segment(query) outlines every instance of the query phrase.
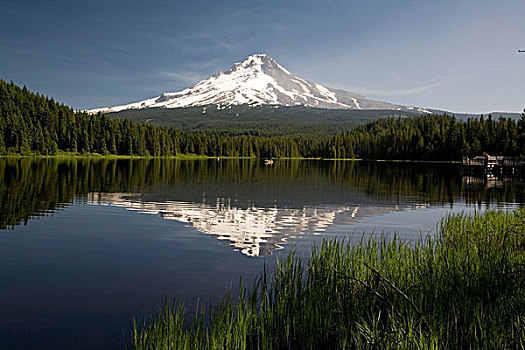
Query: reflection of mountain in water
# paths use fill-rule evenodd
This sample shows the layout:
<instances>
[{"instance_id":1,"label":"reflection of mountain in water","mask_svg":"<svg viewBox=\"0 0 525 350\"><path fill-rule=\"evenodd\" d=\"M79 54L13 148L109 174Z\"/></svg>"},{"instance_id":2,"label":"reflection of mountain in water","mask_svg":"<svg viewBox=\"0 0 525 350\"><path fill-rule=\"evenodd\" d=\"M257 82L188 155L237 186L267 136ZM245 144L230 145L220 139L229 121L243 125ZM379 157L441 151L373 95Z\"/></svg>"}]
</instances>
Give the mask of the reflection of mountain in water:
<instances>
[{"instance_id":1,"label":"reflection of mountain in water","mask_svg":"<svg viewBox=\"0 0 525 350\"><path fill-rule=\"evenodd\" d=\"M307 234L319 234L335 223L347 223L357 217L379 214L400 209L399 206L385 207L374 207L366 206L362 209L357 205L338 205L306 206L300 209L292 208L262 207L251 206L244 208L233 205L229 199L217 198L214 204L167 200L158 202L141 200L136 195L117 193L91 193L88 197L87 204L116 206L149 214L156 214L167 220L175 220L190 225L200 232L216 236L220 240L224 240L247 256L261 256L271 254L272 250L282 249L288 239Z\"/></svg>"},{"instance_id":2,"label":"reflection of mountain in water","mask_svg":"<svg viewBox=\"0 0 525 350\"><path fill-rule=\"evenodd\" d=\"M514 179L493 187L480 183L466 182L461 178L461 166L439 164L290 160L279 160L270 168L255 160L199 160L193 161L170 159L99 159L77 158L0 158L0 230L26 223L36 216L47 215L93 192L104 193L141 193L140 202L162 203L174 199L190 203L200 203L205 198L214 205L216 198L231 198L231 206L246 208L253 206L260 208L320 208L320 206L338 208L343 204L352 208L359 204L360 209L359 216L363 215L364 207L387 206L422 203L443 205L461 202L478 205L484 203L525 203L525 187Z\"/></svg>"}]
</instances>

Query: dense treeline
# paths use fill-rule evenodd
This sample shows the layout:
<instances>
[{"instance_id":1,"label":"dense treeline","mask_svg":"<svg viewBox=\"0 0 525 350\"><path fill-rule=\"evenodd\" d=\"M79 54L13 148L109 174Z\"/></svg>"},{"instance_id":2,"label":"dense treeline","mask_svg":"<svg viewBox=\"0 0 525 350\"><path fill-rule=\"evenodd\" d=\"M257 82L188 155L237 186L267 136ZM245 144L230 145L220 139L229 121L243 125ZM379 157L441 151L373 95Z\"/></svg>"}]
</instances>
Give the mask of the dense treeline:
<instances>
[{"instance_id":1,"label":"dense treeline","mask_svg":"<svg viewBox=\"0 0 525 350\"><path fill-rule=\"evenodd\" d=\"M147 124L137 124L127 120L114 120L102 114L92 115L74 110L42 95L32 93L11 83L0 80L0 154L55 154L59 151L85 153L152 156L167 156L183 154L195 154L211 156L246 157L303 157L436 160L458 160L463 155L477 155L483 152L510 155L525 155L525 113L518 122L508 118L494 120L490 117L461 122L449 115L432 115L410 118L394 118L380 119L360 126L350 131L331 137L268 137L241 135L232 136L209 132L183 131L179 129L158 127Z\"/></svg>"},{"instance_id":2,"label":"dense treeline","mask_svg":"<svg viewBox=\"0 0 525 350\"><path fill-rule=\"evenodd\" d=\"M515 156L525 155L525 113L517 122L509 118L500 118L494 121L490 115L486 119L482 116L478 119L471 118L464 122L456 120L453 116L443 115L429 115L412 118L397 119L393 118L381 119L362 125L351 131L333 138L330 145L332 152L331 156L335 158L350 158L354 157L372 159L409 159L432 160L459 160L464 155L480 155L484 152L491 154Z\"/></svg>"}]
</instances>

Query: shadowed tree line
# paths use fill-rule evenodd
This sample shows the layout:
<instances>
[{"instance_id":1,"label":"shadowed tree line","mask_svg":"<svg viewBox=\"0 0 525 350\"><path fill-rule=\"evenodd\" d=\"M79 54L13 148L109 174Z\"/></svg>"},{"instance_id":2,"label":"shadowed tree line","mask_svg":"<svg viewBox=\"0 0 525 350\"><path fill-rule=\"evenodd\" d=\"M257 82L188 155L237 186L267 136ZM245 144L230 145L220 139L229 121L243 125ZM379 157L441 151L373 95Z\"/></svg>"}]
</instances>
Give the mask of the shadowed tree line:
<instances>
[{"instance_id":1,"label":"shadowed tree line","mask_svg":"<svg viewBox=\"0 0 525 350\"><path fill-rule=\"evenodd\" d=\"M494 121L492 117L457 121L452 115L428 115L410 118L387 118L375 120L335 136L323 137L317 135L296 137L285 136L271 137L240 135L226 135L212 132L184 131L179 129L158 127L147 124L137 124L128 120L112 119L103 114L92 115L74 110L49 98L28 91L26 87L21 88L12 83L0 80L0 154L29 154L52 155L60 151L67 152L151 156L171 156L183 154L194 154L212 156L271 158L269 157L303 157L430 160L460 160L463 155L478 155L483 152L506 155L525 155L525 113L519 121L503 118Z\"/></svg>"}]
</instances>

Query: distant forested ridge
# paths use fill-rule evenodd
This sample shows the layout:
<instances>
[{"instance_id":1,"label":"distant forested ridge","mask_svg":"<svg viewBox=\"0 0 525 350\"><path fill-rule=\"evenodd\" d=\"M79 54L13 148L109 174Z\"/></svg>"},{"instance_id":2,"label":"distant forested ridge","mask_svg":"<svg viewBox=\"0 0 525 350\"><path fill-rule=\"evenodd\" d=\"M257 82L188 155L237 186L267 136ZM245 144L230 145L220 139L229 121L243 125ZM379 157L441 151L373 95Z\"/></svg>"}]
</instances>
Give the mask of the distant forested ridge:
<instances>
[{"instance_id":1,"label":"distant forested ridge","mask_svg":"<svg viewBox=\"0 0 525 350\"><path fill-rule=\"evenodd\" d=\"M152 156L171 156L183 154L194 154L210 156L245 157L303 157L430 160L459 160L464 155L477 155L482 153L512 155L525 155L525 112L518 121L508 118L493 120L491 116L459 121L452 115L429 115L407 118L384 118L369 122L353 129L330 136L311 135L270 137L251 135L227 134L210 131L184 131L180 129L160 127L144 123L139 124L123 119L112 119L103 114L93 115L76 111L47 97L33 93L12 83L0 80L0 154L53 155L61 151L65 152Z\"/></svg>"},{"instance_id":2,"label":"distant forested ridge","mask_svg":"<svg viewBox=\"0 0 525 350\"><path fill-rule=\"evenodd\" d=\"M129 109L106 114L113 119L127 119L137 123L146 123L158 126L176 128L188 131L206 131L224 135L272 136L290 136L329 137L354 128L359 125L381 118L387 118L394 117L398 118L419 116L426 114L416 110L411 111L403 110L372 110L326 109L301 106L251 105L216 105L197 106L178 108L151 108ZM518 120L522 114L516 113L493 112L491 116L497 120L501 116ZM479 115L467 114L455 114L457 121L465 121L469 118L479 118ZM434 114L453 114L447 112L435 110Z\"/></svg>"},{"instance_id":3,"label":"distant forested ridge","mask_svg":"<svg viewBox=\"0 0 525 350\"><path fill-rule=\"evenodd\" d=\"M178 108L156 108L130 109L107 114L111 119L127 119L139 123L146 123L158 126L171 127L185 130L213 132L222 135L275 136L290 136L329 137L370 121L381 118L396 117L414 117L424 114L418 111L372 110L325 109L302 106L254 105L233 105L227 106L213 105Z\"/></svg>"}]
</instances>

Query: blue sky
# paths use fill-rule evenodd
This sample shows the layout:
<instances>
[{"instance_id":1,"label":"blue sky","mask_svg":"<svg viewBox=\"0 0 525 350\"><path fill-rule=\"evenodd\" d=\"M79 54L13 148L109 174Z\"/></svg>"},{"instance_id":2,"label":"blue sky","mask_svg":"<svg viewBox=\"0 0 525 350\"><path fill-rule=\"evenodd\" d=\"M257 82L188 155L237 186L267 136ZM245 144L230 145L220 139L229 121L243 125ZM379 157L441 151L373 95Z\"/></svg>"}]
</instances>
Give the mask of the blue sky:
<instances>
[{"instance_id":1,"label":"blue sky","mask_svg":"<svg viewBox=\"0 0 525 350\"><path fill-rule=\"evenodd\" d=\"M119 0L115 1L82 0L46 1L0 0L0 78L23 85L77 108L88 108L121 104L185 88L220 70L224 70L252 53L266 53L297 75L327 86L360 93L370 98L396 103L443 109L456 112L521 111L525 108L525 54L518 54L517 49L525 49L525 1L400 0L232 1Z\"/></svg>"}]
</instances>

